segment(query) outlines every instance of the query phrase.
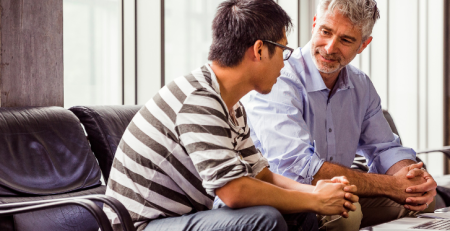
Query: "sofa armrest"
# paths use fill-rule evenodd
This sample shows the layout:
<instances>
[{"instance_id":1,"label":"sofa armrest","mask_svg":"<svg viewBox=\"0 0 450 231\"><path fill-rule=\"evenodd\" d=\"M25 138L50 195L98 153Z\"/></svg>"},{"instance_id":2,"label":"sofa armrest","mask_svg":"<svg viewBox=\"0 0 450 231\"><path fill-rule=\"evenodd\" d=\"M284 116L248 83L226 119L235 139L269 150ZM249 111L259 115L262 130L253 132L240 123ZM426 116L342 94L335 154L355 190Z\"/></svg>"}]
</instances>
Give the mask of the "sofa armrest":
<instances>
[{"instance_id":1,"label":"sofa armrest","mask_svg":"<svg viewBox=\"0 0 450 231\"><path fill-rule=\"evenodd\" d=\"M21 203L12 203L4 204L0 205L0 216L7 216L16 214L29 212L51 208L59 207L67 205L75 205L80 206L84 208L91 213L96 220L99 226L102 231L112 231L111 225L106 215L101 208L100 208L93 202L87 199L73 198L67 198L63 199L57 199L57 201L52 201L50 202L45 200Z\"/></svg>"},{"instance_id":2,"label":"sofa armrest","mask_svg":"<svg viewBox=\"0 0 450 231\"><path fill-rule=\"evenodd\" d=\"M433 152L440 152L444 154L447 158L450 158L450 146L445 146L443 147L437 148L424 150L420 150L415 153L420 154L425 154Z\"/></svg>"},{"instance_id":3,"label":"sofa armrest","mask_svg":"<svg viewBox=\"0 0 450 231\"><path fill-rule=\"evenodd\" d=\"M4 204L0 205L0 210L14 208L26 207L31 206L43 204L56 202L65 201L69 199L78 199L94 201L98 201L106 204L111 207L118 216L122 226L123 231L134 231L135 229L130 215L128 211L123 204L116 199L112 197L100 194L96 194L92 195L88 195L68 198L54 199L34 201L15 203Z\"/></svg>"}]
</instances>

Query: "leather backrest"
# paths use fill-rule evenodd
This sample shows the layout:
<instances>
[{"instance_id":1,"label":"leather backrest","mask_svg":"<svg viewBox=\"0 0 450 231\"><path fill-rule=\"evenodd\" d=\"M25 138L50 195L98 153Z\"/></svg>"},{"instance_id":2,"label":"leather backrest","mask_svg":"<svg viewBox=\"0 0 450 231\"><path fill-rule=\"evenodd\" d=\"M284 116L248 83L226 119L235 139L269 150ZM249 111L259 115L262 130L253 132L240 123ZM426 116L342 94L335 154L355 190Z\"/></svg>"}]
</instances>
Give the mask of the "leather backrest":
<instances>
[{"instance_id":1,"label":"leather backrest","mask_svg":"<svg viewBox=\"0 0 450 231\"><path fill-rule=\"evenodd\" d=\"M77 116L85 128L89 141L90 141L92 150L97 158L104 177L105 182L108 182L109 175L116 150L119 143L124 132L134 116L141 108L143 106L135 106L118 105L114 106L76 106L69 109Z\"/></svg>"},{"instance_id":2,"label":"leather backrest","mask_svg":"<svg viewBox=\"0 0 450 231\"><path fill-rule=\"evenodd\" d=\"M0 108L0 196L48 195L71 192L100 185L101 172L87 141L78 119L69 111L60 107L24 107L22 108Z\"/></svg>"},{"instance_id":3,"label":"leather backrest","mask_svg":"<svg viewBox=\"0 0 450 231\"><path fill-rule=\"evenodd\" d=\"M389 125L393 133L394 133L400 137L397 129L394 122L392 117L388 111L384 110L383 109L383 114ZM401 140L400 138L400 142L401 144Z\"/></svg>"}]
</instances>

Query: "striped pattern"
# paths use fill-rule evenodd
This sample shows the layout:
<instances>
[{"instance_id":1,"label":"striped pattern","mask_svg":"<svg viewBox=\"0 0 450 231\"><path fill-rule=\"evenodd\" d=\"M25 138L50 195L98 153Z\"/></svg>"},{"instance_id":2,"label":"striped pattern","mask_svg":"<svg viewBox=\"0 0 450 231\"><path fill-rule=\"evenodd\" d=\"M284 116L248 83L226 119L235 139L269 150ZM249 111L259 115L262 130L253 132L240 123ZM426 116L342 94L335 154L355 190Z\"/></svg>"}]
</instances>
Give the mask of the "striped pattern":
<instances>
[{"instance_id":1,"label":"striped pattern","mask_svg":"<svg viewBox=\"0 0 450 231\"><path fill-rule=\"evenodd\" d=\"M207 64L186 76L177 78L159 91L135 116L124 133L116 153L107 187L106 195L115 197L127 207L138 230L145 228L146 224L154 218L172 217L211 209L216 190L232 180L243 176L254 176L269 164L252 143L244 109L240 102L233 107L237 125L232 122L226 106L220 96L219 87L216 77ZM119 219L109 207L105 206L104 210L113 224L114 230L121 230Z\"/></svg>"}]
</instances>

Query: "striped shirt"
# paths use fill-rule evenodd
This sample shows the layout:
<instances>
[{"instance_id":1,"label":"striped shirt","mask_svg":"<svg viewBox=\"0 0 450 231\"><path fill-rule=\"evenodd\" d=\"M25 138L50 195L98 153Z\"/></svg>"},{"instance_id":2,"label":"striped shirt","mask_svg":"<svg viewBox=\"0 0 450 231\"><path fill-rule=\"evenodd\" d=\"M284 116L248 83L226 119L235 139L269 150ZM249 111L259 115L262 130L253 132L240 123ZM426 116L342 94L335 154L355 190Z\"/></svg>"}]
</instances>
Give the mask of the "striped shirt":
<instances>
[{"instance_id":1,"label":"striped shirt","mask_svg":"<svg viewBox=\"0 0 450 231\"><path fill-rule=\"evenodd\" d=\"M230 114L220 95L220 89L215 75L208 64L187 75L176 79L161 89L134 117L125 131L115 155L107 187L106 195L114 197L123 203L128 210L137 229L142 231L152 219L177 216L212 209L215 189L220 188L230 181L245 176L255 177L264 167L268 166L268 162L254 146L247 123L244 107L238 101ZM109 206L105 206L104 210L112 223L114 230L121 230L119 219ZM235 120L230 115L235 114Z\"/></svg>"}]
</instances>

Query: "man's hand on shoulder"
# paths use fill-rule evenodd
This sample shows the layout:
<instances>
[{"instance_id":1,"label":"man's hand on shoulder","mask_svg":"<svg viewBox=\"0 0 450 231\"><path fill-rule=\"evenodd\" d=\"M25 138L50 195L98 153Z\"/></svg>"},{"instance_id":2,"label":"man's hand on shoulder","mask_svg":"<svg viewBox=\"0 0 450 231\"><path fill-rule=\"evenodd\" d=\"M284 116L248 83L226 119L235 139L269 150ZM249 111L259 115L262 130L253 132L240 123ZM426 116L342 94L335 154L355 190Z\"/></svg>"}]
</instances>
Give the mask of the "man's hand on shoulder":
<instances>
[{"instance_id":1,"label":"man's hand on shoulder","mask_svg":"<svg viewBox=\"0 0 450 231\"><path fill-rule=\"evenodd\" d=\"M425 182L421 184L408 187L405 192L409 193L420 194L420 196L412 197L408 197L406 200L405 208L417 211L421 211L427 208L431 204L433 200L436 195L436 190L437 184L430 174L423 168L423 163L420 163L409 166L415 167L409 171L406 176L409 179L421 178L425 180Z\"/></svg>"}]
</instances>

